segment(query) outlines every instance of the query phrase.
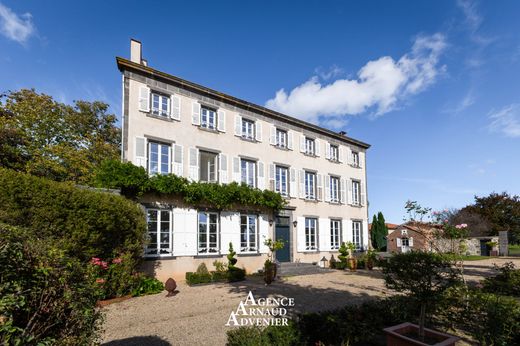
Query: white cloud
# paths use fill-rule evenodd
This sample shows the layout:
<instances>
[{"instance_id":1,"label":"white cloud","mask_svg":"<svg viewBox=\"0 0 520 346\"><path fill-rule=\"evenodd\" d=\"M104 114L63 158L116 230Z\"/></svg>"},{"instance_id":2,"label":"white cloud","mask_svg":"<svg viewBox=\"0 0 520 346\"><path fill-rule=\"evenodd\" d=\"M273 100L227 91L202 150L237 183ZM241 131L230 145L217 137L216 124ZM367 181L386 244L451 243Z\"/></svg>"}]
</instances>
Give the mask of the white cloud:
<instances>
[{"instance_id":1,"label":"white cloud","mask_svg":"<svg viewBox=\"0 0 520 346\"><path fill-rule=\"evenodd\" d=\"M492 121L490 125L489 124L489 129L494 132L500 132L508 137L520 137L520 104L511 104L497 111L492 111L489 113L489 117Z\"/></svg>"},{"instance_id":2,"label":"white cloud","mask_svg":"<svg viewBox=\"0 0 520 346\"><path fill-rule=\"evenodd\" d=\"M472 31L475 32L480 26L482 22L482 18L477 10L476 2L472 0L458 0L457 5L463 12L466 18L466 22Z\"/></svg>"},{"instance_id":3,"label":"white cloud","mask_svg":"<svg viewBox=\"0 0 520 346\"><path fill-rule=\"evenodd\" d=\"M35 28L32 22L32 15L29 13L18 15L9 8L0 3L0 33L9 39L17 42L23 44L27 41L30 36L34 34Z\"/></svg>"},{"instance_id":4,"label":"white cloud","mask_svg":"<svg viewBox=\"0 0 520 346\"><path fill-rule=\"evenodd\" d=\"M349 79L338 79L329 84L321 85L319 77L314 76L304 83L296 87L288 93L284 89L280 89L273 98L266 102L266 107L313 122L323 121L330 117L338 119L342 116L359 114L373 109L376 115L381 115L395 109L401 101L405 100L408 96L419 93L435 82L439 74L444 70L444 66L439 66L439 59L446 46L446 39L442 34L438 33L430 36L421 36L417 37L410 52L404 55L397 61L388 56L384 56L365 64L357 73L357 78Z\"/></svg>"}]
</instances>

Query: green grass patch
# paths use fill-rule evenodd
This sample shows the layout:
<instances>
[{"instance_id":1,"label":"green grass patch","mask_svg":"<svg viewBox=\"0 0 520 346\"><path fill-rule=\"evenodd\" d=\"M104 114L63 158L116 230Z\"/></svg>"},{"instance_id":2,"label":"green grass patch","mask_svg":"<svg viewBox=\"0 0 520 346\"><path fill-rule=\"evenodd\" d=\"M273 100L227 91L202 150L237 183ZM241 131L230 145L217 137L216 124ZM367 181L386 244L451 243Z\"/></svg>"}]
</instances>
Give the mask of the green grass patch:
<instances>
[{"instance_id":1,"label":"green grass patch","mask_svg":"<svg viewBox=\"0 0 520 346\"><path fill-rule=\"evenodd\" d=\"M469 256L465 256L457 257L457 259L461 259L464 261L473 261L489 259L492 258L488 256L472 255L467 255ZM455 259L455 255L447 254L447 256L453 259L454 257Z\"/></svg>"}]
</instances>

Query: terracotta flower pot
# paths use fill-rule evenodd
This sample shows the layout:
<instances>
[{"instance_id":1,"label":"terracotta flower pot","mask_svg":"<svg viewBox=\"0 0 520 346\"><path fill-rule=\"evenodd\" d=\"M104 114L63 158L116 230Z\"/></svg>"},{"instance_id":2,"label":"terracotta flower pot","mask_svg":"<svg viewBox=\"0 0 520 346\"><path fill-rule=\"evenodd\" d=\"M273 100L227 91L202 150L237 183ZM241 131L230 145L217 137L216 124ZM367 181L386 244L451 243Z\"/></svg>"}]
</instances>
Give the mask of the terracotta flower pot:
<instances>
[{"instance_id":1,"label":"terracotta flower pot","mask_svg":"<svg viewBox=\"0 0 520 346\"><path fill-rule=\"evenodd\" d=\"M348 260L348 264L350 271L356 271L357 267L357 260L354 258L349 258Z\"/></svg>"},{"instance_id":2,"label":"terracotta flower pot","mask_svg":"<svg viewBox=\"0 0 520 346\"><path fill-rule=\"evenodd\" d=\"M367 260L366 262L366 266L368 270L373 270L374 265L374 261L372 260Z\"/></svg>"},{"instance_id":3,"label":"terracotta flower pot","mask_svg":"<svg viewBox=\"0 0 520 346\"><path fill-rule=\"evenodd\" d=\"M268 285L272 283L274 275L274 269L275 265L273 264L269 264L271 265L265 265L264 268L264 282Z\"/></svg>"},{"instance_id":4,"label":"terracotta flower pot","mask_svg":"<svg viewBox=\"0 0 520 346\"><path fill-rule=\"evenodd\" d=\"M452 335L426 328L424 329L425 333L425 342L420 341L418 338L419 327L418 325L406 322L401 324L383 329L386 335L387 346L455 346L456 342L461 338ZM427 344L426 341L430 341Z\"/></svg>"}]
</instances>

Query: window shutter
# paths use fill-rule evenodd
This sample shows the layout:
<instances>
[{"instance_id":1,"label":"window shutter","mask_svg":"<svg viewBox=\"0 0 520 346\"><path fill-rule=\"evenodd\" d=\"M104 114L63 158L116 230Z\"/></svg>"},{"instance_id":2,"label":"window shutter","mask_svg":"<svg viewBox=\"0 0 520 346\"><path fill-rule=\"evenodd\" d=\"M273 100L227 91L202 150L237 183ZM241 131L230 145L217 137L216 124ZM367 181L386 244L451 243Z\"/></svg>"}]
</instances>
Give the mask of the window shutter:
<instances>
[{"instance_id":1,"label":"window shutter","mask_svg":"<svg viewBox=\"0 0 520 346\"><path fill-rule=\"evenodd\" d=\"M240 161L240 158L238 157L233 157L233 181L238 183L239 185L241 182Z\"/></svg>"},{"instance_id":2,"label":"window shutter","mask_svg":"<svg viewBox=\"0 0 520 346\"><path fill-rule=\"evenodd\" d=\"M331 176L327 175L323 177L325 178L325 201L328 202L331 200L331 193L330 189L331 185L330 184Z\"/></svg>"},{"instance_id":3,"label":"window shutter","mask_svg":"<svg viewBox=\"0 0 520 346\"><path fill-rule=\"evenodd\" d=\"M299 197L303 199L305 198L305 172L304 170L300 170L299 173Z\"/></svg>"},{"instance_id":4,"label":"window shutter","mask_svg":"<svg viewBox=\"0 0 520 346\"><path fill-rule=\"evenodd\" d=\"M219 109L217 112L217 120L218 124L217 125L218 131L222 132L226 132L226 112L223 110Z\"/></svg>"},{"instance_id":5,"label":"window shutter","mask_svg":"<svg viewBox=\"0 0 520 346\"><path fill-rule=\"evenodd\" d=\"M275 189L275 166L274 164L270 164L269 167L269 181L270 185L269 187L273 192Z\"/></svg>"},{"instance_id":6,"label":"window shutter","mask_svg":"<svg viewBox=\"0 0 520 346\"><path fill-rule=\"evenodd\" d=\"M227 157L226 155L221 153L220 155L219 153L219 177L220 183L225 184L229 183L228 182L228 170Z\"/></svg>"},{"instance_id":7,"label":"window shutter","mask_svg":"<svg viewBox=\"0 0 520 346\"><path fill-rule=\"evenodd\" d=\"M364 188L364 185L361 181L359 186L360 190L360 203L363 207L365 205L366 201L366 196Z\"/></svg>"},{"instance_id":8,"label":"window shutter","mask_svg":"<svg viewBox=\"0 0 520 346\"><path fill-rule=\"evenodd\" d=\"M298 217L297 220L297 252L301 252L305 251L306 246L305 245L305 218L303 217Z\"/></svg>"},{"instance_id":9,"label":"window shutter","mask_svg":"<svg viewBox=\"0 0 520 346\"><path fill-rule=\"evenodd\" d=\"M317 182L317 200L323 201L324 196L323 191L323 177L321 174L317 174L316 176Z\"/></svg>"},{"instance_id":10,"label":"window shutter","mask_svg":"<svg viewBox=\"0 0 520 346\"><path fill-rule=\"evenodd\" d=\"M270 144L272 145L276 145L276 128L277 127L271 126L270 133Z\"/></svg>"},{"instance_id":11,"label":"window shutter","mask_svg":"<svg viewBox=\"0 0 520 346\"><path fill-rule=\"evenodd\" d=\"M401 238L396 238L396 243L398 248L400 248L402 245Z\"/></svg>"},{"instance_id":12,"label":"window shutter","mask_svg":"<svg viewBox=\"0 0 520 346\"><path fill-rule=\"evenodd\" d=\"M135 148L134 161L133 163L137 166L143 167L146 171L147 169L147 156L146 149L147 147L146 138L142 137L135 137Z\"/></svg>"},{"instance_id":13,"label":"window shutter","mask_svg":"<svg viewBox=\"0 0 520 346\"><path fill-rule=\"evenodd\" d=\"M290 197L295 198L297 197L296 178L296 170L293 168L291 168L290 171L290 182L289 189Z\"/></svg>"},{"instance_id":14,"label":"window shutter","mask_svg":"<svg viewBox=\"0 0 520 346\"><path fill-rule=\"evenodd\" d=\"M346 202L346 194L345 196L346 190L346 183L347 183L346 179L341 179L340 184L340 202L343 204L347 203Z\"/></svg>"},{"instance_id":15,"label":"window shutter","mask_svg":"<svg viewBox=\"0 0 520 346\"><path fill-rule=\"evenodd\" d=\"M352 194L352 180L347 180L348 188L348 192L347 196L348 200L348 204L352 205L351 204L353 203Z\"/></svg>"},{"instance_id":16,"label":"window shutter","mask_svg":"<svg viewBox=\"0 0 520 346\"><path fill-rule=\"evenodd\" d=\"M343 157L344 153L343 146L339 145L338 148L338 161L341 163L343 163Z\"/></svg>"},{"instance_id":17,"label":"window shutter","mask_svg":"<svg viewBox=\"0 0 520 346\"><path fill-rule=\"evenodd\" d=\"M255 139L259 142L263 141L262 140L262 125L258 119L255 123Z\"/></svg>"},{"instance_id":18,"label":"window shutter","mask_svg":"<svg viewBox=\"0 0 520 346\"><path fill-rule=\"evenodd\" d=\"M258 181L257 186L260 190L264 190L265 188L265 170L264 163L259 161L258 163L257 161L257 167L258 175L257 179Z\"/></svg>"},{"instance_id":19,"label":"window shutter","mask_svg":"<svg viewBox=\"0 0 520 346\"><path fill-rule=\"evenodd\" d=\"M320 156L321 154L321 147L320 149L321 143L319 139L315 139L315 154L316 156Z\"/></svg>"},{"instance_id":20,"label":"window shutter","mask_svg":"<svg viewBox=\"0 0 520 346\"><path fill-rule=\"evenodd\" d=\"M235 135L241 137L242 135L242 117L239 115L235 115Z\"/></svg>"},{"instance_id":21,"label":"window shutter","mask_svg":"<svg viewBox=\"0 0 520 346\"><path fill-rule=\"evenodd\" d=\"M330 223L330 219L326 218L319 218L318 223L318 237L317 235L318 241L318 249L321 251L330 251L331 249L331 236Z\"/></svg>"},{"instance_id":22,"label":"window shutter","mask_svg":"<svg viewBox=\"0 0 520 346\"><path fill-rule=\"evenodd\" d=\"M353 165L353 157L352 152L350 148L351 147L347 147L346 149L347 153L347 164L352 165Z\"/></svg>"},{"instance_id":23,"label":"window shutter","mask_svg":"<svg viewBox=\"0 0 520 346\"><path fill-rule=\"evenodd\" d=\"M173 146L174 155L173 160L173 167L172 172L176 175L180 177L183 176L183 146L175 144Z\"/></svg>"},{"instance_id":24,"label":"window shutter","mask_svg":"<svg viewBox=\"0 0 520 346\"><path fill-rule=\"evenodd\" d=\"M306 152L305 143L305 137L306 136L302 135L300 137L300 150L303 154L304 153Z\"/></svg>"},{"instance_id":25,"label":"window shutter","mask_svg":"<svg viewBox=\"0 0 520 346\"><path fill-rule=\"evenodd\" d=\"M191 147L189 151L189 178L194 181L199 181L199 152L198 148Z\"/></svg>"},{"instance_id":26,"label":"window shutter","mask_svg":"<svg viewBox=\"0 0 520 346\"><path fill-rule=\"evenodd\" d=\"M140 87L139 88L139 110L145 112L149 112L150 110L150 90L148 87L142 86Z\"/></svg>"},{"instance_id":27,"label":"window shutter","mask_svg":"<svg viewBox=\"0 0 520 346\"><path fill-rule=\"evenodd\" d=\"M288 131L288 146L287 144L288 149L292 150L293 148L293 135L292 131Z\"/></svg>"},{"instance_id":28,"label":"window shutter","mask_svg":"<svg viewBox=\"0 0 520 346\"><path fill-rule=\"evenodd\" d=\"M330 143L326 142L326 150L325 155L326 159L331 159L330 152Z\"/></svg>"},{"instance_id":29,"label":"window shutter","mask_svg":"<svg viewBox=\"0 0 520 346\"><path fill-rule=\"evenodd\" d=\"M200 125L200 117L201 105L197 102L193 101L192 104L192 124L197 126Z\"/></svg>"},{"instance_id":30,"label":"window shutter","mask_svg":"<svg viewBox=\"0 0 520 346\"><path fill-rule=\"evenodd\" d=\"M181 102L180 97L176 95L172 95L170 100L171 108L170 107L171 110L170 115L171 113L171 118L175 120L181 120Z\"/></svg>"},{"instance_id":31,"label":"window shutter","mask_svg":"<svg viewBox=\"0 0 520 346\"><path fill-rule=\"evenodd\" d=\"M409 240L409 247L413 247L413 237L410 237Z\"/></svg>"},{"instance_id":32,"label":"window shutter","mask_svg":"<svg viewBox=\"0 0 520 346\"><path fill-rule=\"evenodd\" d=\"M365 153L360 151L358 152L359 162L359 167L362 168L363 168L364 164L364 157Z\"/></svg>"}]
</instances>

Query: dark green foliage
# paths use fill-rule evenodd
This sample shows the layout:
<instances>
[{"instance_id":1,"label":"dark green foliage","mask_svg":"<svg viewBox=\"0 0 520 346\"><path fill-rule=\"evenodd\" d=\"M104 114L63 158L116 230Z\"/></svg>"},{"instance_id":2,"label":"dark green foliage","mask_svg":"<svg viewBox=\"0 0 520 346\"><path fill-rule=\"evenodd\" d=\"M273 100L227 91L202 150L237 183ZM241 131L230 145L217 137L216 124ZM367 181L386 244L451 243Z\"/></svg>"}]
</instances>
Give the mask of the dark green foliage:
<instances>
[{"instance_id":1,"label":"dark green foliage","mask_svg":"<svg viewBox=\"0 0 520 346\"><path fill-rule=\"evenodd\" d=\"M348 250L347 246L345 242L342 242L342 243L338 251L339 251L340 255L338 255L338 259L343 263L345 263L345 267L346 265L349 253Z\"/></svg>"},{"instance_id":2,"label":"dark green foliage","mask_svg":"<svg viewBox=\"0 0 520 346\"><path fill-rule=\"evenodd\" d=\"M334 268L337 269L342 270L346 269L348 265L347 262L336 261L334 264Z\"/></svg>"},{"instance_id":3,"label":"dark green foliage","mask_svg":"<svg viewBox=\"0 0 520 346\"><path fill-rule=\"evenodd\" d=\"M209 272L205 264L206 263L201 263L198 267L196 272L186 272L185 277L188 285L204 284L205 283L226 281L230 282L241 281L245 279L245 270L234 266L232 267L228 267L226 271L217 271Z\"/></svg>"},{"instance_id":4,"label":"dark green foliage","mask_svg":"<svg viewBox=\"0 0 520 346\"><path fill-rule=\"evenodd\" d=\"M211 281L214 282L223 282L228 280L228 275L227 271L224 272L214 271L212 272L211 273Z\"/></svg>"},{"instance_id":5,"label":"dark green foliage","mask_svg":"<svg viewBox=\"0 0 520 346\"><path fill-rule=\"evenodd\" d=\"M507 262L501 267L496 267L495 265L495 270L499 271L499 274L494 277L486 278L483 282L484 287L484 291L491 293L511 296L520 297L520 269L515 269L515 265L511 262Z\"/></svg>"},{"instance_id":6,"label":"dark green foliage","mask_svg":"<svg viewBox=\"0 0 520 346\"><path fill-rule=\"evenodd\" d=\"M138 205L118 195L78 188L68 183L60 183L37 177L0 168L0 221L13 225L22 226L40 237L52 240L61 240L62 248L71 256L76 257L85 262L89 261L91 257L112 258L121 253L127 253L137 261L141 258L146 232L145 215Z\"/></svg>"},{"instance_id":7,"label":"dark green foliage","mask_svg":"<svg viewBox=\"0 0 520 346\"><path fill-rule=\"evenodd\" d=\"M199 284L208 283L212 282L212 278L211 274L207 273L208 274L200 274L196 272L186 272L185 276L186 282L189 285L194 285Z\"/></svg>"},{"instance_id":8,"label":"dark green foliage","mask_svg":"<svg viewBox=\"0 0 520 346\"><path fill-rule=\"evenodd\" d=\"M287 202L276 192L265 190L254 189L244 184L240 185L234 182L229 184L211 184L199 182L191 182L184 178L173 175L175 174L147 176L143 168L134 167L132 163L120 163L117 159L102 164L95 177L95 186L106 188L121 188L126 197L135 198L147 192L180 197L189 205L200 206L210 206L220 210L231 209L235 205L244 205L252 207L265 208L276 211L282 209Z\"/></svg>"},{"instance_id":9,"label":"dark green foliage","mask_svg":"<svg viewBox=\"0 0 520 346\"><path fill-rule=\"evenodd\" d=\"M246 274L245 270L241 268L234 267L228 269L228 281L231 282L241 281L245 279L245 274Z\"/></svg>"},{"instance_id":10,"label":"dark green foliage","mask_svg":"<svg viewBox=\"0 0 520 346\"><path fill-rule=\"evenodd\" d=\"M131 292L132 296L140 296L161 293L164 289L164 284L160 281L154 278L143 276L145 275L139 275L137 278L137 282L135 286Z\"/></svg>"},{"instance_id":11,"label":"dark green foliage","mask_svg":"<svg viewBox=\"0 0 520 346\"><path fill-rule=\"evenodd\" d=\"M95 344L98 337L102 317L96 306L100 293L94 272L75 258L67 256L60 241L41 238L24 229L0 224L0 315L3 319L0 325L0 345L33 345L37 344L84 345Z\"/></svg>"},{"instance_id":12,"label":"dark green foliage","mask_svg":"<svg viewBox=\"0 0 520 346\"><path fill-rule=\"evenodd\" d=\"M269 326L264 329L257 327L242 327L231 330L227 332L228 339L227 346L260 346L283 345L283 346L302 345L299 341L299 335L298 330L290 320L289 322L289 326Z\"/></svg>"},{"instance_id":13,"label":"dark green foliage","mask_svg":"<svg viewBox=\"0 0 520 346\"><path fill-rule=\"evenodd\" d=\"M237 262L237 259L235 258L236 254L236 253L233 248L232 242L230 242L229 245L229 252L226 257L227 257L228 261L228 270L231 270L233 267L234 269Z\"/></svg>"},{"instance_id":14,"label":"dark green foliage","mask_svg":"<svg viewBox=\"0 0 520 346\"><path fill-rule=\"evenodd\" d=\"M373 249L374 248L378 250L382 250L386 249L386 237L388 234L388 229L386 225L384 217L381 211L377 214L377 218L374 214L371 227L371 237Z\"/></svg>"}]
</instances>

